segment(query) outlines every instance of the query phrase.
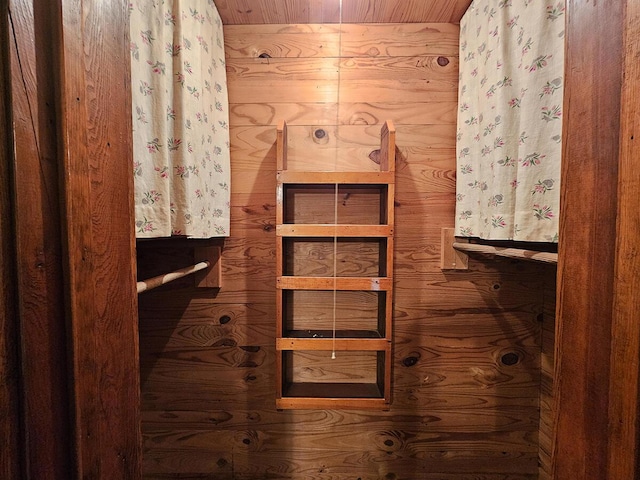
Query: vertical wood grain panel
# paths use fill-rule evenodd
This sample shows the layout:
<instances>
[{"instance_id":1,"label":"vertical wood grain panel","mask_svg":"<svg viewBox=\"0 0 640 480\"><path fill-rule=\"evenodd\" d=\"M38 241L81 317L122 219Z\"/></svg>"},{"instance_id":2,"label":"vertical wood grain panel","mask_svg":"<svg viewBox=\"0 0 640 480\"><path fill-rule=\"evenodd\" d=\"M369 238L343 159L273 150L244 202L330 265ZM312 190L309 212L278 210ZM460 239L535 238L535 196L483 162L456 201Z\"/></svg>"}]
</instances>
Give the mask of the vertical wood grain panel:
<instances>
[{"instance_id":1,"label":"vertical wood grain panel","mask_svg":"<svg viewBox=\"0 0 640 480\"><path fill-rule=\"evenodd\" d=\"M15 200L14 211L18 300L16 312L20 320L21 383L26 474L33 478L62 478L70 475L69 425L66 342L62 272L62 251L60 226L57 154L54 76L56 52L52 39L56 36L55 7L50 4L25 0L10 1L11 37L10 46L14 153L13 178ZM60 441L52 441L54 434Z\"/></svg>"},{"instance_id":2,"label":"vertical wood grain panel","mask_svg":"<svg viewBox=\"0 0 640 480\"><path fill-rule=\"evenodd\" d=\"M64 180L64 216L69 315L75 420L76 474L81 478L140 478L138 356L137 335L132 204L130 88L127 14L125 2L76 1L61 0L61 50L63 54L61 66L60 114Z\"/></svg>"},{"instance_id":3,"label":"vertical wood grain panel","mask_svg":"<svg viewBox=\"0 0 640 480\"><path fill-rule=\"evenodd\" d=\"M10 37L7 10L4 3L0 3L2 7L0 15L0 403L2 410L0 417L0 437L5 441L0 453L0 477L20 479L22 475L21 468L24 463L22 457L22 440L20 434L19 364L18 349L19 349L18 322L16 307L16 280L14 230L12 219L13 200L11 194L12 190L10 181L13 152L11 134L11 89L9 41Z\"/></svg>"},{"instance_id":4,"label":"vertical wood grain panel","mask_svg":"<svg viewBox=\"0 0 640 480\"><path fill-rule=\"evenodd\" d=\"M621 105L620 156L619 167L615 272L616 283L614 288L613 307L611 370L609 419L610 431L610 447L608 469L608 478L638 478L640 471L637 454L640 437L638 419L640 399L640 324L637 320L640 309L640 260L637 249L640 239L640 211L637 207L637 197L640 190L640 171L637 166L640 150L638 146L640 121L640 107L637 102L640 97L640 71L637 60L640 53L640 9L637 2L627 1L622 29L624 33L624 61Z\"/></svg>"},{"instance_id":5,"label":"vertical wood grain panel","mask_svg":"<svg viewBox=\"0 0 640 480\"><path fill-rule=\"evenodd\" d=\"M619 140L620 124L619 120L622 55L622 23L624 3L606 4L584 0L568 0L565 65L566 79L564 106L562 184L558 274L557 343L555 372L556 392L554 471L555 478L590 479L607 477L608 425L611 325L613 299Z\"/></svg>"},{"instance_id":6,"label":"vertical wood grain panel","mask_svg":"<svg viewBox=\"0 0 640 480\"><path fill-rule=\"evenodd\" d=\"M552 440L553 436L554 409L553 394L554 380L555 332L556 320L555 316L556 304L556 278L557 270L555 266L546 266L543 272L544 278L542 325L541 355L540 376L540 412L539 435L539 461L540 465L539 480L552 480L552 472L551 455L553 448Z\"/></svg>"}]
</instances>

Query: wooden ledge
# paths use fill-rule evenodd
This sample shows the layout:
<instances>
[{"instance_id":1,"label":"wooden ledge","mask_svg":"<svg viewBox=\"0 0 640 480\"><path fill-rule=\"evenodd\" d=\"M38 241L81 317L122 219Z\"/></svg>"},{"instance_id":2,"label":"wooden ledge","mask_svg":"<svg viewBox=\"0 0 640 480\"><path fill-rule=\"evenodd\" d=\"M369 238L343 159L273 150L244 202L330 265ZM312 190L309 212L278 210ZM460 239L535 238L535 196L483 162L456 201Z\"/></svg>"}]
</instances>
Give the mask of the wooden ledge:
<instances>
[{"instance_id":1,"label":"wooden ledge","mask_svg":"<svg viewBox=\"0 0 640 480\"><path fill-rule=\"evenodd\" d=\"M471 243L466 239L459 237L455 237L453 228L443 228L441 236L441 270L464 270L468 269L468 257L467 253L475 253L493 256L497 256L527 261L531 261L550 264L557 264L558 254L553 252L547 252L534 250L504 247L500 247L489 245Z\"/></svg>"}]
</instances>

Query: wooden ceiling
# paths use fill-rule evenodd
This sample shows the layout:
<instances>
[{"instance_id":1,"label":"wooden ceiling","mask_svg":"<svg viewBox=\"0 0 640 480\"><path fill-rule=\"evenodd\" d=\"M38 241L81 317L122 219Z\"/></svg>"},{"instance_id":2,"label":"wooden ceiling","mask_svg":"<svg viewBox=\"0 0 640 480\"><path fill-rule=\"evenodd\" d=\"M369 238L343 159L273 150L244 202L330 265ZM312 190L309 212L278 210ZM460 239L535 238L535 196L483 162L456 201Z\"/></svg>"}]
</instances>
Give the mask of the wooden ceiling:
<instances>
[{"instance_id":1,"label":"wooden ceiling","mask_svg":"<svg viewBox=\"0 0 640 480\"><path fill-rule=\"evenodd\" d=\"M472 0L341 0L281 0L214 0L224 24L289 24L312 23L371 23L458 23ZM340 3L342 3L342 16L340 10Z\"/></svg>"}]
</instances>

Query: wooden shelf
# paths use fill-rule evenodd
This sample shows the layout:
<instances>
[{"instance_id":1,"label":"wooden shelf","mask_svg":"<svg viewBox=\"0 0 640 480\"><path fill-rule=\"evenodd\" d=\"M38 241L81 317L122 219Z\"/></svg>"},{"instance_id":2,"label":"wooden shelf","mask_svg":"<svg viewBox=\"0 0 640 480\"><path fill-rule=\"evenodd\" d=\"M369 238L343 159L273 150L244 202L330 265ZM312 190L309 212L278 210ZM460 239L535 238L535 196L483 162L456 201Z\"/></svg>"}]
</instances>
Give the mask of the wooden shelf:
<instances>
[{"instance_id":1,"label":"wooden shelf","mask_svg":"<svg viewBox=\"0 0 640 480\"><path fill-rule=\"evenodd\" d=\"M332 289L341 290L374 291L391 291L392 287L392 279L387 277L304 277L283 276L276 278L276 288L286 290L334 290Z\"/></svg>"},{"instance_id":2,"label":"wooden shelf","mask_svg":"<svg viewBox=\"0 0 640 480\"><path fill-rule=\"evenodd\" d=\"M293 383L285 386L282 397L276 400L276 408L281 409L352 409L375 410L389 410L390 404L384 397L384 393L377 384L339 383L326 384L308 383Z\"/></svg>"},{"instance_id":3,"label":"wooden shelf","mask_svg":"<svg viewBox=\"0 0 640 480\"><path fill-rule=\"evenodd\" d=\"M322 237L331 238L335 236L342 237L388 237L393 235L393 227L388 225L364 225L340 224L336 225L326 224L281 224L276 226L276 235L284 237Z\"/></svg>"},{"instance_id":4,"label":"wooden shelf","mask_svg":"<svg viewBox=\"0 0 640 480\"><path fill-rule=\"evenodd\" d=\"M468 270L468 254L471 253L495 257L504 257L519 260L537 262L551 264L557 264L558 257L558 253L530 249L506 247L477 243L471 243L468 238L460 237L456 237L453 228L443 228L441 232L441 269L446 270Z\"/></svg>"},{"instance_id":5,"label":"wooden shelf","mask_svg":"<svg viewBox=\"0 0 640 480\"><path fill-rule=\"evenodd\" d=\"M276 284L277 289L276 322L276 405L278 409L371 409L388 410L391 402L391 340L393 307L393 244L395 173L395 130L390 122L385 123L381 131L380 172L304 172L287 170L286 147L287 131L285 122L280 122L277 133ZM334 304L338 294L355 296L362 303L362 310L342 298L339 304L351 311L344 315L331 315L326 306L328 291L333 291ZM338 196L342 199L350 198L349 209L336 203ZM340 271L352 274L354 269L359 276L339 276ZM329 331L327 321L333 317L333 328ZM338 257L346 264L338 269ZM334 276L309 276L317 273ZM304 294L302 302L297 298Z\"/></svg>"},{"instance_id":6,"label":"wooden shelf","mask_svg":"<svg viewBox=\"0 0 640 480\"><path fill-rule=\"evenodd\" d=\"M302 398L319 397L323 397L341 399L346 399L350 398L357 399L378 399L383 395L378 385L374 383L307 383L292 383L285 386L287 396Z\"/></svg>"},{"instance_id":7,"label":"wooden shelf","mask_svg":"<svg viewBox=\"0 0 640 480\"><path fill-rule=\"evenodd\" d=\"M330 330L289 330L283 332L283 338L289 338L293 339L308 338L308 339L315 338L324 339L333 337L334 332ZM335 330L335 337L338 339L342 338L359 339L378 339L383 337L379 331L373 330Z\"/></svg>"},{"instance_id":8,"label":"wooden shelf","mask_svg":"<svg viewBox=\"0 0 640 480\"><path fill-rule=\"evenodd\" d=\"M383 338L336 338L335 340L332 338L276 338L276 350L308 350L331 351L334 349L342 351L382 351L386 349L388 345L388 340Z\"/></svg>"},{"instance_id":9,"label":"wooden shelf","mask_svg":"<svg viewBox=\"0 0 640 480\"><path fill-rule=\"evenodd\" d=\"M357 185L394 184L395 180L395 172L391 171L369 172L320 172L288 171L284 170L277 173L277 181L283 184L317 184L338 185L350 184Z\"/></svg>"}]
</instances>

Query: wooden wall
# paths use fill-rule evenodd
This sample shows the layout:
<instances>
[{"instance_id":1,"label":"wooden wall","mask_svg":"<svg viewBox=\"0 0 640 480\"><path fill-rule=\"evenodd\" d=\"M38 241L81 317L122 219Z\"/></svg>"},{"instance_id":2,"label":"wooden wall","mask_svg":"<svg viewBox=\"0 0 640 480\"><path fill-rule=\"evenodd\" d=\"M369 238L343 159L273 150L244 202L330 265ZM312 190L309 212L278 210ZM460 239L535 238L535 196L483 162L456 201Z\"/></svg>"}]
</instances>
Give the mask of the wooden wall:
<instances>
[{"instance_id":1,"label":"wooden wall","mask_svg":"<svg viewBox=\"0 0 640 480\"><path fill-rule=\"evenodd\" d=\"M519 480L539 478L539 410L543 410L542 429L548 434L549 379L553 317L553 276L546 267L509 261L471 259L469 271L442 272L439 268L440 230L453 224L455 192L455 130L458 58L458 26L451 24L342 24L234 26L225 26L231 110L232 186L232 227L223 252L223 287L217 292L167 286L140 296L140 334L144 455L144 473L147 478L200 478L246 480L261 478L354 479L450 479ZM281 118L289 124L289 160L297 168L376 170L369 154L378 147L380 125L388 118L397 126L397 160L393 401L390 412L336 411L275 411L275 328L275 124Z\"/></svg>"}]
</instances>

